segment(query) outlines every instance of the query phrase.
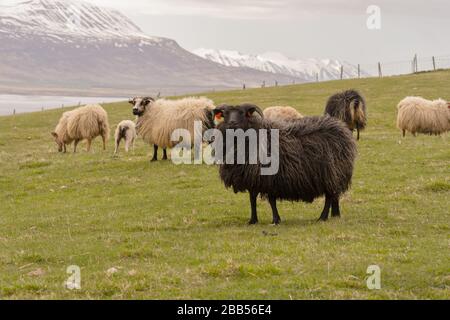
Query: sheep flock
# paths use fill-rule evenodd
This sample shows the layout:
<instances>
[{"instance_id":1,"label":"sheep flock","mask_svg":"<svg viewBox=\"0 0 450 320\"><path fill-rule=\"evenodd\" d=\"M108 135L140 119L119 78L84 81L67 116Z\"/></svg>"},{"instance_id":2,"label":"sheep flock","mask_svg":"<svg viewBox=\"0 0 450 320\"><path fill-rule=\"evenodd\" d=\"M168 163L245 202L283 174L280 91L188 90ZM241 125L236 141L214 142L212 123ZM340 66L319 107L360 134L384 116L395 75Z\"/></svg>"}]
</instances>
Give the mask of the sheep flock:
<instances>
[{"instance_id":1,"label":"sheep flock","mask_svg":"<svg viewBox=\"0 0 450 320\"><path fill-rule=\"evenodd\" d=\"M120 141L124 140L126 153L133 147L135 139L139 137L147 144L153 145L153 161L157 161L158 147L163 149L163 160L168 160L167 149L175 147L178 142L171 139L175 129L183 129L193 136L210 131L221 134L224 138L222 145L216 140L203 140L204 145L224 147L224 154L229 154L227 131L248 133L252 130L268 132L268 142L264 150L277 155L278 170L275 174L263 175L260 170L269 164L259 159L252 163L250 152L244 152L243 161L224 162L219 160L215 162L224 185L236 192L248 192L250 197L250 225L258 222L256 203L258 195L268 201L272 210L273 224L279 224L281 220L276 204L277 200L312 202L319 197L325 197L324 206L318 220L327 221L330 211L332 217L340 217L340 199L350 188L353 176L353 170L357 156L357 141L360 137L360 131L367 127L368 121L366 100L358 91L351 89L331 95L325 105L324 114L320 116L305 116L292 106L274 106L263 109L254 104L217 104L205 97L189 97L173 100L145 96L132 98L128 101L132 106L130 116L135 116L135 120L125 119L117 124L114 136L114 156L118 153ZM63 113L52 134L59 152L66 152L67 146L74 142L74 153L80 141L87 140L87 151L91 151L91 142L100 135L105 151L110 132L107 112L99 105L87 105ZM450 130L450 102L440 99L431 101L420 97L406 97L397 105L397 125L404 138L406 133L440 135ZM248 151L252 144L247 136L241 143ZM235 148L231 153L233 160L240 157ZM255 144L262 150L259 144L263 139L259 135ZM271 139L276 136L278 140L276 146ZM352 134L355 129L358 133L355 139ZM196 126L200 122L200 131Z\"/></svg>"}]
</instances>

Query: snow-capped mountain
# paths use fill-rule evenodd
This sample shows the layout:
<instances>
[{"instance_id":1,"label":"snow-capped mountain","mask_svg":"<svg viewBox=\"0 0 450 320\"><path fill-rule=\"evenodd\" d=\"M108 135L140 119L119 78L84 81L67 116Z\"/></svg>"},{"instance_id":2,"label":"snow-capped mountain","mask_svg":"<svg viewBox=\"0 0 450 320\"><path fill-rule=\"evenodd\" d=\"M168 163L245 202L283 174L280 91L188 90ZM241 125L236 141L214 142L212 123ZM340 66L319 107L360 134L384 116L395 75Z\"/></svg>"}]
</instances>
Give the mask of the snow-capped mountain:
<instances>
[{"instance_id":1,"label":"snow-capped mountain","mask_svg":"<svg viewBox=\"0 0 450 320\"><path fill-rule=\"evenodd\" d=\"M161 90L171 94L195 90L209 90L213 88L238 87L245 83L249 86L260 85L263 80L290 83L298 78L287 75L280 79L278 75L249 68L232 68L198 57L179 46L177 42L171 39L146 35L132 20L116 10L100 7L86 2L75 0L35 0L17 1L11 5L0 5L0 91L19 92L27 88L34 88L49 92L63 89L78 93L95 90L96 94L119 96L134 93L141 93L145 90Z\"/></svg>"},{"instance_id":2,"label":"snow-capped mountain","mask_svg":"<svg viewBox=\"0 0 450 320\"><path fill-rule=\"evenodd\" d=\"M247 67L262 71L278 74L287 75L304 79L308 81L316 81L317 77L321 80L327 80L340 79L341 71L341 66L343 66L343 78L354 78L358 76L358 71L357 67L348 63L332 59L307 59L305 60L289 58L278 52L270 52L259 55L244 54L237 51L208 49L200 48L192 52L201 57L221 64L226 66L241 67ZM365 71L361 71L362 76L366 75Z\"/></svg>"},{"instance_id":3,"label":"snow-capped mountain","mask_svg":"<svg viewBox=\"0 0 450 320\"><path fill-rule=\"evenodd\" d=\"M136 25L120 12L112 9L102 8L88 3L77 1L55 0L37 0L35 1L17 1L15 5L4 6L0 8L1 29L14 30L20 33L36 35L47 35L52 36L57 35L95 37L95 38L140 37L147 37Z\"/></svg>"}]
</instances>

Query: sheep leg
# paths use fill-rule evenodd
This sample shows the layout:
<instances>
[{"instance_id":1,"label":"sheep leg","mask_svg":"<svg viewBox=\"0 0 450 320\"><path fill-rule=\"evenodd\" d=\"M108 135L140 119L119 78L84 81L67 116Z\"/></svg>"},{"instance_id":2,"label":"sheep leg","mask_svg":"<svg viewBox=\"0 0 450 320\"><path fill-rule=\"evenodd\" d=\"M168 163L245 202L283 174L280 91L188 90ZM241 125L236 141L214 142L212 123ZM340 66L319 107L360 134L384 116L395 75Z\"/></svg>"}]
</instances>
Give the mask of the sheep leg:
<instances>
[{"instance_id":1,"label":"sheep leg","mask_svg":"<svg viewBox=\"0 0 450 320\"><path fill-rule=\"evenodd\" d=\"M165 147L163 150L163 156L162 160L167 160L168 159L167 155L167 151Z\"/></svg>"},{"instance_id":2,"label":"sheep leg","mask_svg":"<svg viewBox=\"0 0 450 320\"><path fill-rule=\"evenodd\" d=\"M89 138L87 141L87 152L90 152L91 146L91 141Z\"/></svg>"},{"instance_id":3,"label":"sheep leg","mask_svg":"<svg viewBox=\"0 0 450 320\"><path fill-rule=\"evenodd\" d=\"M404 129L402 130L403 138L404 138L406 134L406 130Z\"/></svg>"},{"instance_id":4,"label":"sheep leg","mask_svg":"<svg viewBox=\"0 0 450 320\"><path fill-rule=\"evenodd\" d=\"M281 219L278 213L278 211L276 205L276 198L274 197L269 197L269 201L272 211L273 217L272 224L277 225L281 222Z\"/></svg>"},{"instance_id":5,"label":"sheep leg","mask_svg":"<svg viewBox=\"0 0 450 320\"><path fill-rule=\"evenodd\" d=\"M63 144L63 152L66 153L66 144Z\"/></svg>"},{"instance_id":6,"label":"sheep leg","mask_svg":"<svg viewBox=\"0 0 450 320\"><path fill-rule=\"evenodd\" d=\"M125 141L125 150L127 154L129 150L130 140L126 138Z\"/></svg>"},{"instance_id":7,"label":"sheep leg","mask_svg":"<svg viewBox=\"0 0 450 320\"><path fill-rule=\"evenodd\" d=\"M356 126L357 136L357 140L361 139L360 138L360 133L358 125Z\"/></svg>"},{"instance_id":8,"label":"sheep leg","mask_svg":"<svg viewBox=\"0 0 450 320\"><path fill-rule=\"evenodd\" d=\"M120 142L120 139L117 139L115 144L115 148L114 155L116 155L117 154Z\"/></svg>"},{"instance_id":9,"label":"sheep leg","mask_svg":"<svg viewBox=\"0 0 450 320\"><path fill-rule=\"evenodd\" d=\"M103 149L105 152L106 148L106 136L104 135L102 137L103 145Z\"/></svg>"},{"instance_id":10,"label":"sheep leg","mask_svg":"<svg viewBox=\"0 0 450 320\"><path fill-rule=\"evenodd\" d=\"M257 204L257 199L258 193L256 192L250 192L250 196L251 212L251 217L249 222L247 223L250 225L258 223L257 212L256 206Z\"/></svg>"},{"instance_id":11,"label":"sheep leg","mask_svg":"<svg viewBox=\"0 0 450 320\"><path fill-rule=\"evenodd\" d=\"M74 143L74 153L76 153L77 146L79 142L79 140L75 140Z\"/></svg>"},{"instance_id":12,"label":"sheep leg","mask_svg":"<svg viewBox=\"0 0 450 320\"><path fill-rule=\"evenodd\" d=\"M153 161L157 161L157 157L158 147L157 145L154 145L153 158L151 159L152 163Z\"/></svg>"},{"instance_id":13,"label":"sheep leg","mask_svg":"<svg viewBox=\"0 0 450 320\"><path fill-rule=\"evenodd\" d=\"M333 198L335 199L331 200L331 213L332 217L340 217L339 199L337 198Z\"/></svg>"},{"instance_id":14,"label":"sheep leg","mask_svg":"<svg viewBox=\"0 0 450 320\"><path fill-rule=\"evenodd\" d=\"M325 204L323 210L319 219L317 220L320 221L326 221L328 218L330 208L331 204L331 200L329 196L326 196L325 199Z\"/></svg>"}]
</instances>

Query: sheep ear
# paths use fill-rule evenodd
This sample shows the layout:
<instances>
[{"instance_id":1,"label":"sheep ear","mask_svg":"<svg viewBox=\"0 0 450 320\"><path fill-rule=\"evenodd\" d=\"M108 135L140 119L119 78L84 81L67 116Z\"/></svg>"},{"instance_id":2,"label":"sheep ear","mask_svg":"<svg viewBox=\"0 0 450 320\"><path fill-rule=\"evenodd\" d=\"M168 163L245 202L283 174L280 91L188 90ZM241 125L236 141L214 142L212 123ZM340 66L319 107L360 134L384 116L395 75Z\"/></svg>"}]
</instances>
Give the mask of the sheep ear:
<instances>
[{"instance_id":1,"label":"sheep ear","mask_svg":"<svg viewBox=\"0 0 450 320\"><path fill-rule=\"evenodd\" d=\"M135 103L135 99L134 98L130 98L128 101L128 103L129 103L134 105Z\"/></svg>"},{"instance_id":2,"label":"sheep ear","mask_svg":"<svg viewBox=\"0 0 450 320\"><path fill-rule=\"evenodd\" d=\"M51 135L55 138L59 137L57 136L59 135L55 132L51 132Z\"/></svg>"},{"instance_id":3,"label":"sheep ear","mask_svg":"<svg viewBox=\"0 0 450 320\"><path fill-rule=\"evenodd\" d=\"M149 104L155 101L152 97L145 97L143 100L143 105L144 107Z\"/></svg>"},{"instance_id":4,"label":"sheep ear","mask_svg":"<svg viewBox=\"0 0 450 320\"><path fill-rule=\"evenodd\" d=\"M212 110L213 115L216 115L220 113L223 113L223 111L219 109L215 108L217 109Z\"/></svg>"},{"instance_id":5,"label":"sheep ear","mask_svg":"<svg viewBox=\"0 0 450 320\"><path fill-rule=\"evenodd\" d=\"M219 114L222 113L223 115L224 110L227 106L226 104L222 104L216 107L212 110L213 115Z\"/></svg>"}]
</instances>

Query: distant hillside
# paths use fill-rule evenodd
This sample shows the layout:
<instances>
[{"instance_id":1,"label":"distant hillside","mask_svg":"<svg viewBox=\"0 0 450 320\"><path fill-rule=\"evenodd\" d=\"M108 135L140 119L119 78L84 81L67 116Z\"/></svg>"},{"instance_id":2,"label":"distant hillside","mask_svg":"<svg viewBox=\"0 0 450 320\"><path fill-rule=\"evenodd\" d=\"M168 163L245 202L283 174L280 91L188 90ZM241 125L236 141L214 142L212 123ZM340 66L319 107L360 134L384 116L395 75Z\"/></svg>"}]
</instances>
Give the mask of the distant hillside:
<instances>
[{"instance_id":1,"label":"distant hillside","mask_svg":"<svg viewBox=\"0 0 450 320\"><path fill-rule=\"evenodd\" d=\"M120 96L150 90L162 90L166 93L207 90L214 88L241 87L244 82L249 86L260 85L264 80L274 82L287 83L303 80L293 76L281 76L248 68L239 68L229 67L201 58L181 48L176 41L165 38L147 36L128 18L118 11L99 7L88 3L70 0L32 0L22 2L13 6L0 6L0 92L10 92L14 93L26 91L51 92L94 92L98 94Z\"/></svg>"}]
</instances>

